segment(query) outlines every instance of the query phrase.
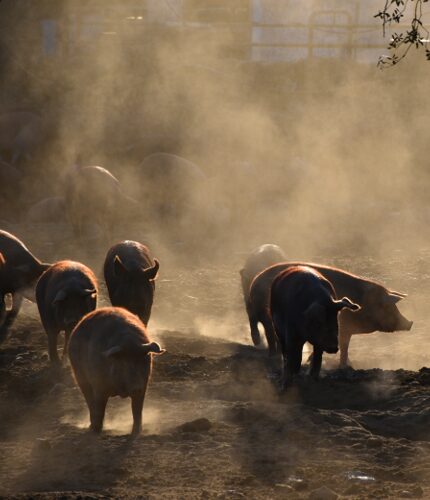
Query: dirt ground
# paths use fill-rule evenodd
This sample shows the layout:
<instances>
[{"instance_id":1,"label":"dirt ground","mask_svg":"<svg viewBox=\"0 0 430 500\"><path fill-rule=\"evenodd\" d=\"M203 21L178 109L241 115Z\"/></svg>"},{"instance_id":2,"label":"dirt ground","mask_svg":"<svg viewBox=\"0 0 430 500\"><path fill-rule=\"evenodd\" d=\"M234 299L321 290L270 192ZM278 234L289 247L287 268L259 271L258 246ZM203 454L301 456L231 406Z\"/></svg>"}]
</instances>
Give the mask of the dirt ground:
<instances>
[{"instance_id":1,"label":"dirt ground","mask_svg":"<svg viewBox=\"0 0 430 500\"><path fill-rule=\"evenodd\" d=\"M153 314L149 326L150 335L167 349L167 353L155 359L153 374L144 408L142 436L130 439L131 419L130 400L110 399L104 431L99 437L87 432L88 414L83 397L73 381L68 365L56 371L49 366L46 336L39 321L36 306L27 301L6 342L0 348L0 498L225 498L354 498L430 498L430 369L421 367L430 364L426 304L430 296L429 254L418 249L413 258L405 251L394 252L381 267L380 256L339 255L332 258L313 256L322 263L332 263L376 279L410 295L399 308L414 321L412 332L356 336L352 338L350 356L355 370L335 370L335 357L328 355L320 382L309 381L305 374L287 394L280 394L266 367L266 352L251 345L237 272L246 256L238 252L225 261L206 265L203 260L164 265L162 258ZM89 257L79 249L58 245L47 236L29 236L26 228L12 228L45 260L71 257L91 264L100 273L104 248ZM103 286L100 304L108 303Z\"/></svg>"}]
</instances>

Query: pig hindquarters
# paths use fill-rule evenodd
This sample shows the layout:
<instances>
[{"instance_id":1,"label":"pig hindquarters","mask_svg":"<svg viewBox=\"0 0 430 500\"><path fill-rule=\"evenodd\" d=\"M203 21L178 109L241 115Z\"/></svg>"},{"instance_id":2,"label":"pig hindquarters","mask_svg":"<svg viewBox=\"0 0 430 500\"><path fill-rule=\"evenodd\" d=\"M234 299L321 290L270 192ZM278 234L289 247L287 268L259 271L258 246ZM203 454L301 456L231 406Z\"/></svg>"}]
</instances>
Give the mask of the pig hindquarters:
<instances>
[{"instance_id":1,"label":"pig hindquarters","mask_svg":"<svg viewBox=\"0 0 430 500\"><path fill-rule=\"evenodd\" d=\"M152 366L152 354L160 354L164 352L156 342L150 342L144 325L137 316L122 308L110 307L97 310L85 316L72 332L69 351L70 360L76 380L83 393L90 412L90 429L99 433L102 429L106 405L109 397L118 396L131 398L131 402L133 418L133 434L139 433L141 429L143 404Z\"/></svg>"},{"instance_id":2,"label":"pig hindquarters","mask_svg":"<svg viewBox=\"0 0 430 500\"><path fill-rule=\"evenodd\" d=\"M95 309L97 300L97 281L92 271L81 263L70 261L60 261L50 267L39 280L36 287L36 299L42 323L48 336L49 354L51 363L58 363L57 342L59 331L65 331L65 340L63 354L63 360L67 355L67 351L69 339L72 330L84 315Z\"/></svg>"}]
</instances>

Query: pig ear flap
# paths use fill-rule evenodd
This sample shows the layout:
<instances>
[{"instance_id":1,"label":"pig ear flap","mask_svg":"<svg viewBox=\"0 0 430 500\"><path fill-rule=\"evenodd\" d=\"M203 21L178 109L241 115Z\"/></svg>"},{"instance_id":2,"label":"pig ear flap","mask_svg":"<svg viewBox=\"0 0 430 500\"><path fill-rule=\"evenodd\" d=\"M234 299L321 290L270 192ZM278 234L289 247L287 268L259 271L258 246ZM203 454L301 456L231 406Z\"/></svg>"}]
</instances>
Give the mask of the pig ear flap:
<instances>
[{"instance_id":1,"label":"pig ear flap","mask_svg":"<svg viewBox=\"0 0 430 500\"><path fill-rule=\"evenodd\" d=\"M114 273L116 276L120 276L125 272L127 272L127 270L125 266L122 261L118 255L115 255L115 257L113 263L114 269Z\"/></svg>"},{"instance_id":2,"label":"pig ear flap","mask_svg":"<svg viewBox=\"0 0 430 500\"><path fill-rule=\"evenodd\" d=\"M93 297L93 298L97 296L97 290L94 288L90 289L84 289L80 291L80 295L84 297L88 297L89 296Z\"/></svg>"},{"instance_id":3,"label":"pig ear flap","mask_svg":"<svg viewBox=\"0 0 430 500\"><path fill-rule=\"evenodd\" d=\"M150 343L141 344L141 348L143 353L146 354L152 353L158 355L160 355L167 351L164 350L166 349L162 349L158 343L154 342L150 342Z\"/></svg>"},{"instance_id":4,"label":"pig ear flap","mask_svg":"<svg viewBox=\"0 0 430 500\"><path fill-rule=\"evenodd\" d=\"M158 260L156 259L154 259L154 266L151 267L144 270L144 274L146 279L150 280L154 280L158 277L157 276L159 268L160 265Z\"/></svg>"},{"instance_id":5,"label":"pig ear flap","mask_svg":"<svg viewBox=\"0 0 430 500\"><path fill-rule=\"evenodd\" d=\"M109 358L114 356L117 355L122 352L122 347L120 346L114 346L107 350L102 353L105 358Z\"/></svg>"},{"instance_id":6,"label":"pig ear flap","mask_svg":"<svg viewBox=\"0 0 430 500\"><path fill-rule=\"evenodd\" d=\"M352 302L348 297L344 297L340 300L334 301L339 311L345 308L349 309L353 311L357 311L361 309L360 305L357 304Z\"/></svg>"},{"instance_id":7,"label":"pig ear flap","mask_svg":"<svg viewBox=\"0 0 430 500\"><path fill-rule=\"evenodd\" d=\"M66 297L66 293L64 290L60 290L56 295L53 301L54 306L60 302L64 301Z\"/></svg>"},{"instance_id":8,"label":"pig ear flap","mask_svg":"<svg viewBox=\"0 0 430 500\"><path fill-rule=\"evenodd\" d=\"M404 294L396 292L391 291L386 295L385 295L384 299L387 304L391 304L393 305L397 303L401 300L407 296L407 294Z\"/></svg>"}]
</instances>

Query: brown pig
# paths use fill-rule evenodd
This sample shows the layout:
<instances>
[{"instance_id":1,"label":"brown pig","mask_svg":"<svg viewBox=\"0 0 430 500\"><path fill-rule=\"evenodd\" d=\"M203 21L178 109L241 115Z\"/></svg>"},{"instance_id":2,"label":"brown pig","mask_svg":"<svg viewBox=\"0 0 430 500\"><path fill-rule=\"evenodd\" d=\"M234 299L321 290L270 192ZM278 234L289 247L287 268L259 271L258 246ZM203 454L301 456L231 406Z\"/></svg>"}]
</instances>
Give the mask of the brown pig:
<instances>
[{"instance_id":1,"label":"brown pig","mask_svg":"<svg viewBox=\"0 0 430 500\"><path fill-rule=\"evenodd\" d=\"M70 261L61 261L52 265L41 277L36 286L36 299L42 323L48 336L49 354L51 363L58 363L57 340L58 335L61 331L65 331L65 340L63 354L63 360L67 355L67 350L70 335L73 329L83 316L96 308L97 296L97 281L92 271L81 263Z\"/></svg>"},{"instance_id":2,"label":"brown pig","mask_svg":"<svg viewBox=\"0 0 430 500\"><path fill-rule=\"evenodd\" d=\"M360 277L343 270L328 266L310 263L292 262L284 262L270 267L264 270L256 276L251 284L249 298L246 305L251 331L258 330L257 326L259 322L263 325L269 348L269 355L273 356L277 350L277 344L269 311L270 291L274 278L281 272L293 266L304 266L311 267L320 273L333 284L337 296L347 296L362 308L357 313L347 310L341 311L339 323L340 366L345 367L348 363L348 348L352 334L371 333L376 331L391 332L411 329L413 322L406 319L399 311L396 304L407 295L389 290L377 282Z\"/></svg>"},{"instance_id":3,"label":"brown pig","mask_svg":"<svg viewBox=\"0 0 430 500\"><path fill-rule=\"evenodd\" d=\"M109 397L118 396L123 398L130 397L133 417L133 434L140 433L142 422L142 412L145 395L152 368L152 354L160 354L164 352L157 343L150 341L145 327L138 317L123 308L113 307L106 307L93 312L84 317L72 332L69 351L70 360L76 381L81 389L89 409L90 417L90 429L96 433L102 430L106 405Z\"/></svg>"},{"instance_id":4,"label":"brown pig","mask_svg":"<svg viewBox=\"0 0 430 500\"><path fill-rule=\"evenodd\" d=\"M49 266L49 264L43 263L37 259L19 239L13 235L5 231L0 230L0 252L2 256L2 263L0 266L0 343L4 340L20 309L24 297L34 301L34 287L39 277ZM10 310L6 310L5 296L10 293L12 297L12 306Z\"/></svg>"},{"instance_id":5,"label":"brown pig","mask_svg":"<svg viewBox=\"0 0 430 500\"><path fill-rule=\"evenodd\" d=\"M104 275L109 294L110 299L113 306L123 307L127 309L138 316L146 326L149 321L152 307L155 288L155 281L159 267L159 261L150 257L149 249L144 245L138 242L126 240L111 247L107 254L104 265Z\"/></svg>"}]
</instances>

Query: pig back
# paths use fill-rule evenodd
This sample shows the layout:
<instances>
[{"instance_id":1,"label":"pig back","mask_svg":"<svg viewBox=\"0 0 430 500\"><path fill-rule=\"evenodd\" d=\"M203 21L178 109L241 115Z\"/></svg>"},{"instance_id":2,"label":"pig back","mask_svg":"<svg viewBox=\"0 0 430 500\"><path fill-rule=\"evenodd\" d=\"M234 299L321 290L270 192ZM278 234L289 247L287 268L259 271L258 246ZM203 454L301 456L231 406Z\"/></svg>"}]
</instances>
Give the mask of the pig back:
<instances>
[{"instance_id":1,"label":"pig back","mask_svg":"<svg viewBox=\"0 0 430 500\"><path fill-rule=\"evenodd\" d=\"M252 281L256 275L268 267L283 261L285 260L285 255L283 251L279 246L271 244L266 244L260 246L251 253L246 260L243 268L240 272L241 276L243 293L246 302Z\"/></svg>"},{"instance_id":2,"label":"pig back","mask_svg":"<svg viewBox=\"0 0 430 500\"><path fill-rule=\"evenodd\" d=\"M56 298L60 292L66 295L69 293L79 293L84 290L95 290L96 294L98 291L97 279L92 271L86 266L78 262L70 261L60 261L50 266L37 282L36 289L36 296L37 302L42 319L52 312ZM96 298L91 300L92 304L91 310L96 307Z\"/></svg>"},{"instance_id":3,"label":"pig back","mask_svg":"<svg viewBox=\"0 0 430 500\"><path fill-rule=\"evenodd\" d=\"M318 303L324 306L330 303L335 296L335 292L332 284L321 274L313 268L302 266L290 266L276 275L273 281L270 294L271 300L271 311L275 310L279 313L288 312L289 315L298 313L305 310L313 303Z\"/></svg>"},{"instance_id":4,"label":"pig back","mask_svg":"<svg viewBox=\"0 0 430 500\"><path fill-rule=\"evenodd\" d=\"M153 266L154 263L150 256L150 252L147 246L141 243L134 241L126 240L115 245L110 248L107 253L104 265L104 272L106 280L112 282L116 281L116 276L114 270L114 260L117 255L120 258L122 262L129 262L144 269Z\"/></svg>"}]
</instances>

